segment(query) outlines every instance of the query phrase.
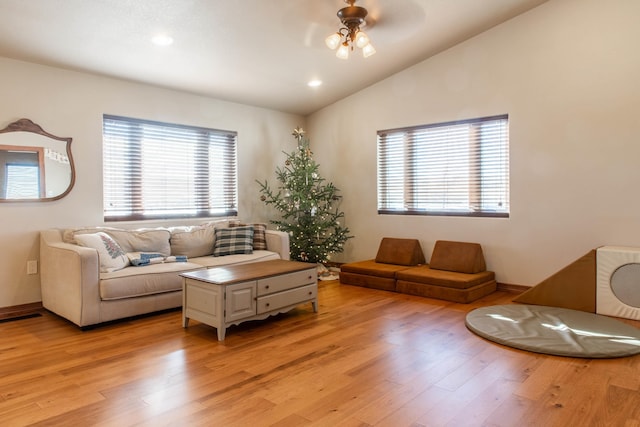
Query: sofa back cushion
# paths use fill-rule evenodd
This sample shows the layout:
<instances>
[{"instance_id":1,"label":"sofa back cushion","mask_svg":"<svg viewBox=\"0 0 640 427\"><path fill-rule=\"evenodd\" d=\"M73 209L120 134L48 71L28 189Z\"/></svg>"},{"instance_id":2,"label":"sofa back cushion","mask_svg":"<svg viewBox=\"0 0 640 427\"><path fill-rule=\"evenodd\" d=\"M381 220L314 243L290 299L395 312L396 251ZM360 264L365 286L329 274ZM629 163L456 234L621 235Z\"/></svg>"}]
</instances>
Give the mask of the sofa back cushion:
<instances>
[{"instance_id":1,"label":"sofa back cushion","mask_svg":"<svg viewBox=\"0 0 640 427\"><path fill-rule=\"evenodd\" d=\"M435 243L432 255L429 264L430 269L451 271L455 272L475 274L486 270L486 266L481 245L477 243L446 241L438 241Z\"/></svg>"},{"instance_id":2,"label":"sofa back cushion","mask_svg":"<svg viewBox=\"0 0 640 427\"><path fill-rule=\"evenodd\" d=\"M126 253L133 252L152 252L159 253L166 257L171 255L170 238L170 234L169 229L159 228L153 229L121 230L105 230L105 232L115 239Z\"/></svg>"},{"instance_id":3,"label":"sofa back cushion","mask_svg":"<svg viewBox=\"0 0 640 427\"><path fill-rule=\"evenodd\" d=\"M169 228L171 234L170 241L171 255L183 255L189 258L194 258L213 254L215 234L215 226L212 224L178 227L173 227Z\"/></svg>"},{"instance_id":4,"label":"sofa back cushion","mask_svg":"<svg viewBox=\"0 0 640 427\"><path fill-rule=\"evenodd\" d=\"M62 238L63 242L72 244L76 244L78 243L75 236L81 234L92 234L100 232L105 232L117 230L122 231L126 230L122 229L110 227L94 226L87 226L85 227L81 227L65 229L62 232Z\"/></svg>"},{"instance_id":5,"label":"sofa back cushion","mask_svg":"<svg viewBox=\"0 0 640 427\"><path fill-rule=\"evenodd\" d=\"M381 242L375 259L376 262L390 264L412 266L426 263L425 262L425 258L419 242L417 239L409 239L384 237Z\"/></svg>"},{"instance_id":6,"label":"sofa back cushion","mask_svg":"<svg viewBox=\"0 0 640 427\"><path fill-rule=\"evenodd\" d=\"M93 234L99 232L104 232L113 238L119 245L125 253L134 252L155 252L160 253L165 257L171 255L171 250L169 242L170 234L169 230L164 228L144 229L131 230L108 227L81 227L63 230L63 242L75 244L78 243L76 236L84 234Z\"/></svg>"}]
</instances>

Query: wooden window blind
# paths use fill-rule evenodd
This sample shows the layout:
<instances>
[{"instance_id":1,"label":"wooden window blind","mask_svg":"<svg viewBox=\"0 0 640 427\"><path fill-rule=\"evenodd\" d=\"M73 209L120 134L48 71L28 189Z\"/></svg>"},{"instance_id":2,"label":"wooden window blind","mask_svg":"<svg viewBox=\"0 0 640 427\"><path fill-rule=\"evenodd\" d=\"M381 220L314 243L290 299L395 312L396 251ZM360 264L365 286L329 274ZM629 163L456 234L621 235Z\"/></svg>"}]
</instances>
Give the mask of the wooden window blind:
<instances>
[{"instance_id":1,"label":"wooden window blind","mask_svg":"<svg viewBox=\"0 0 640 427\"><path fill-rule=\"evenodd\" d=\"M473 216L509 217L509 147L508 114L474 119L378 131L377 136L378 174L378 214L384 214Z\"/></svg>"},{"instance_id":2,"label":"wooden window blind","mask_svg":"<svg viewBox=\"0 0 640 427\"><path fill-rule=\"evenodd\" d=\"M105 221L232 216L237 215L237 133L233 132L107 115L103 115L103 169L104 215Z\"/></svg>"}]
</instances>

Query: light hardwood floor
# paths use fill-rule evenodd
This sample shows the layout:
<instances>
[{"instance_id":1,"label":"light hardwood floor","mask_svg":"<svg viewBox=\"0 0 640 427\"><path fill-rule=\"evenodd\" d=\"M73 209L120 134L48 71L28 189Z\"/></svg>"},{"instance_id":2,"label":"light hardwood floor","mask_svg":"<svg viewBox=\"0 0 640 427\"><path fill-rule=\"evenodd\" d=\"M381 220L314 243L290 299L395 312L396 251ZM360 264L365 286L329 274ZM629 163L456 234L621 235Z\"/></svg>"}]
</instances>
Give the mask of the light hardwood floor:
<instances>
[{"instance_id":1,"label":"light hardwood floor","mask_svg":"<svg viewBox=\"0 0 640 427\"><path fill-rule=\"evenodd\" d=\"M181 311L173 311L83 331L46 311L40 317L0 323L0 425L121 426L139 425L158 426L439 426L640 426L640 356L606 360L587 360L533 354L490 343L469 332L464 325L465 313L478 306L509 303L515 294L499 291L471 305L457 304L320 281L318 314L307 303L287 314L229 328L225 342L217 342L215 329L193 321L187 330L181 327ZM640 322L626 321L639 327Z\"/></svg>"}]
</instances>

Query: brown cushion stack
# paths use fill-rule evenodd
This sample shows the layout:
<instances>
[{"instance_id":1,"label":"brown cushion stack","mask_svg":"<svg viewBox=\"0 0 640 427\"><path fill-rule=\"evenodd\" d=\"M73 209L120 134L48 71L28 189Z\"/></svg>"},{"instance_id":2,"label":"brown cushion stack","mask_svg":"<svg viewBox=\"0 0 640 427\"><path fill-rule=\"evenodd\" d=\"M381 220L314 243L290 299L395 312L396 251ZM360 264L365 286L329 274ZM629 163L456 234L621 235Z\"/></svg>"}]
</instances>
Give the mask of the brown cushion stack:
<instances>
[{"instance_id":1,"label":"brown cushion stack","mask_svg":"<svg viewBox=\"0 0 640 427\"><path fill-rule=\"evenodd\" d=\"M414 259L415 253L406 251L408 243L397 242L410 239L396 239L384 238L381 247L375 260L344 264L341 268L340 278L342 283L375 288L463 303L468 303L496 291L495 272L487 271L481 245L476 243L443 241L436 241L429 265L424 264L424 257ZM393 250L392 243L397 247L400 243L403 250ZM393 264L378 262L378 258L385 261L397 261ZM409 263L421 260L423 265ZM418 241L413 239L414 245L420 248ZM397 259L392 254L399 254Z\"/></svg>"},{"instance_id":2,"label":"brown cushion stack","mask_svg":"<svg viewBox=\"0 0 640 427\"><path fill-rule=\"evenodd\" d=\"M341 283L378 289L394 291L396 286L396 273L416 265L424 264L425 258L418 240L414 239L388 238L384 237L381 242L375 259L356 262L341 265L340 278Z\"/></svg>"}]
</instances>

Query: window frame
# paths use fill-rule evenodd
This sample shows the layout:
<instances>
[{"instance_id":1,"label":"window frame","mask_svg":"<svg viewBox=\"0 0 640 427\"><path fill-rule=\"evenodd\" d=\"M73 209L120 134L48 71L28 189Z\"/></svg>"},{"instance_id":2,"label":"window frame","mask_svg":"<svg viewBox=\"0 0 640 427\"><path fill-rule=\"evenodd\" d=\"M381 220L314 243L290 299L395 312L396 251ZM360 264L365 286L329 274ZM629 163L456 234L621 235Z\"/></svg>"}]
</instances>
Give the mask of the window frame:
<instances>
[{"instance_id":1,"label":"window frame","mask_svg":"<svg viewBox=\"0 0 640 427\"><path fill-rule=\"evenodd\" d=\"M103 119L103 213L105 222L199 218L237 216L238 197L237 132L104 114ZM164 184L153 182L149 169L155 169L154 176L158 177L158 168L164 171ZM190 167L180 168L179 163L167 168L167 157L184 162ZM186 201L183 206L166 204L166 201L176 197ZM182 183L170 183L168 177L180 177L186 187L177 189ZM158 150L158 145L173 143L167 150ZM107 209L112 202L118 204L119 208ZM213 150L221 156L214 159ZM213 171L223 171L212 176ZM184 174L183 170L190 170L189 174ZM148 162L145 169L145 157Z\"/></svg>"},{"instance_id":2,"label":"window frame","mask_svg":"<svg viewBox=\"0 0 640 427\"><path fill-rule=\"evenodd\" d=\"M391 215L407 215L489 217L509 218L510 214L509 151L509 114L490 116L377 131L377 204L378 214ZM439 202L446 206L449 195L467 199L462 208L443 207L439 209L426 206L433 195L441 192ZM442 176L429 172L429 167L420 164L430 150L429 144L436 148L430 160L431 164L446 164L445 172ZM486 200L497 195L502 197L503 209L488 208ZM501 133L495 138L490 131L479 133L483 125L490 127L494 122ZM452 171L466 173L470 176L455 180L447 176ZM434 181L446 181L466 190L447 190L448 184L438 184ZM467 133L467 137L438 135L437 132ZM457 149L448 149L453 144L461 144ZM431 182L423 176L430 176ZM429 137L429 132L436 133ZM489 144L500 144L495 147ZM491 170L491 165L497 169ZM425 189L430 187L436 190Z\"/></svg>"}]
</instances>

